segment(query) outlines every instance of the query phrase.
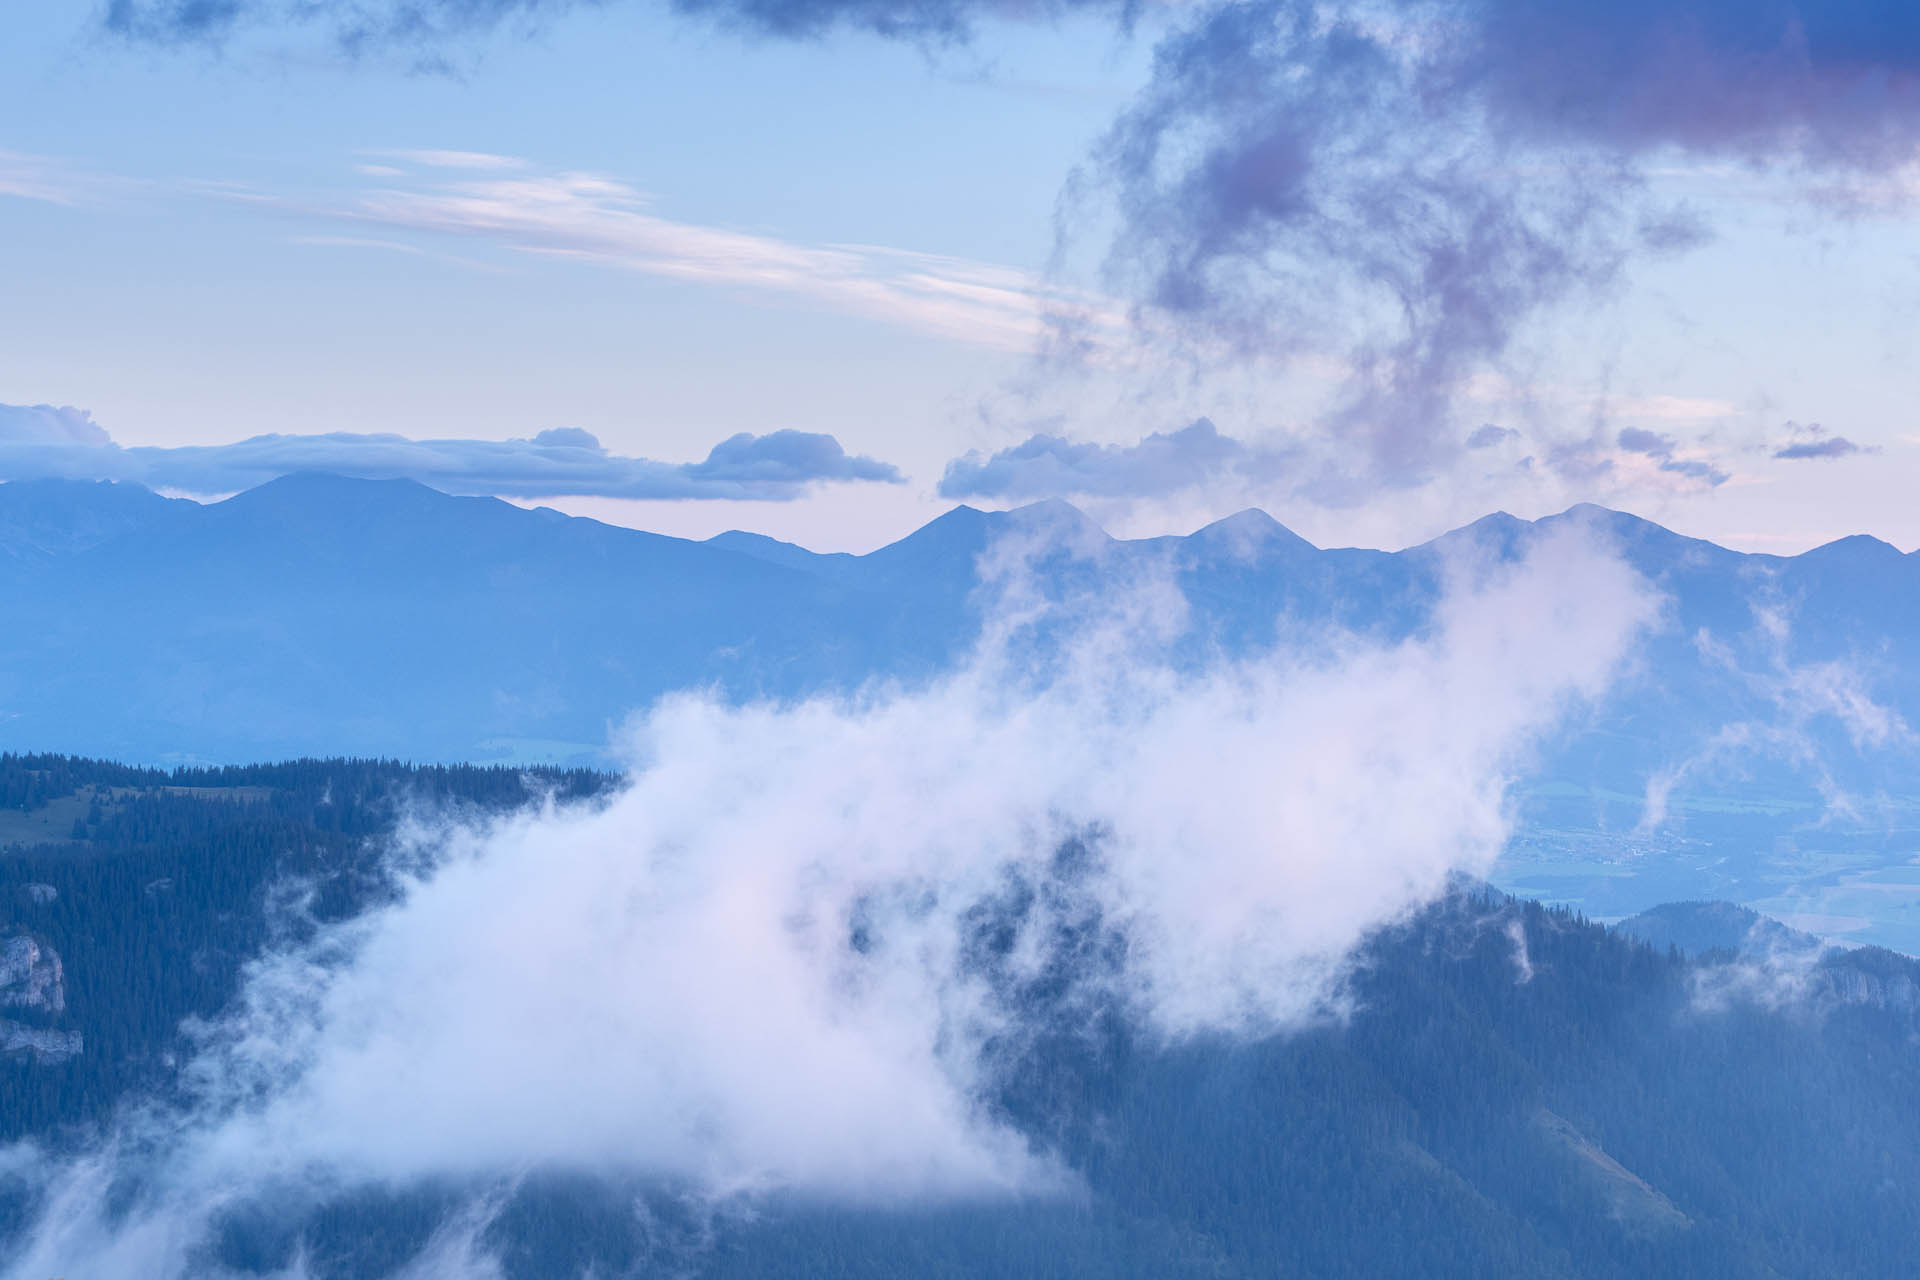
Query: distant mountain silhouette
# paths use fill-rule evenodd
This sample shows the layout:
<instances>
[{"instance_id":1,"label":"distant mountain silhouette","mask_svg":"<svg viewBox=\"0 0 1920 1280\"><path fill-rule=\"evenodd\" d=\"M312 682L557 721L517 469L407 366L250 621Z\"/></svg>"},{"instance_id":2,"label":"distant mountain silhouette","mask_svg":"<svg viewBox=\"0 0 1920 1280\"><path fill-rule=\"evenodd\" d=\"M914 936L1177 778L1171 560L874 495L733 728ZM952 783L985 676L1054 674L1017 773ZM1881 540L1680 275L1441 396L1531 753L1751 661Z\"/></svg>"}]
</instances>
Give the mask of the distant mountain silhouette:
<instances>
[{"instance_id":1,"label":"distant mountain silhouette","mask_svg":"<svg viewBox=\"0 0 1920 1280\"><path fill-rule=\"evenodd\" d=\"M1749 908L1722 901L1664 903L1613 925L1614 931L1662 950L1670 946L1694 957L1712 952L1765 956L1818 950L1819 939L1757 913Z\"/></svg>"},{"instance_id":2,"label":"distant mountain silhouette","mask_svg":"<svg viewBox=\"0 0 1920 1280\"><path fill-rule=\"evenodd\" d=\"M871 676L923 677L964 654L979 624L978 559L995 537L1023 535L1101 552L1089 563L1056 554L1038 561L1041 577L1061 585L1171 571L1190 599L1197 632L1232 651L1270 643L1283 626L1332 622L1388 636L1417 627L1437 589L1441 559L1467 545L1506 556L1568 521L1600 526L1671 599L1671 621L1602 723L1554 763L1560 774L1632 789L1634 771L1698 745L1703 730L1768 714L1776 659L1802 664L1847 659L1911 722L1920 723L1920 561L1868 537L1847 538L1797 557L1746 556L1618 512L1585 506L1534 523L1498 514L1405 552L1317 548L1257 510L1238 513L1187 536L1116 542L1070 505L1054 501L1002 513L960 507L869 555L823 555L747 532L690 542L484 498L450 497L413 482L292 475L212 505L169 500L130 485L24 482L0 485L0 582L11 600L0 644L0 747L88 752L139 761L237 760L344 752L433 760L595 760L622 719L670 690L707 686L734 697L785 696L852 686ZM1813 723L1852 783L1874 789L1883 781L1842 725ZM1792 612L1793 624L1780 654L1754 625L1754 604ZM1802 800L1814 784L1762 761L1756 783L1791 785Z\"/></svg>"}]
</instances>

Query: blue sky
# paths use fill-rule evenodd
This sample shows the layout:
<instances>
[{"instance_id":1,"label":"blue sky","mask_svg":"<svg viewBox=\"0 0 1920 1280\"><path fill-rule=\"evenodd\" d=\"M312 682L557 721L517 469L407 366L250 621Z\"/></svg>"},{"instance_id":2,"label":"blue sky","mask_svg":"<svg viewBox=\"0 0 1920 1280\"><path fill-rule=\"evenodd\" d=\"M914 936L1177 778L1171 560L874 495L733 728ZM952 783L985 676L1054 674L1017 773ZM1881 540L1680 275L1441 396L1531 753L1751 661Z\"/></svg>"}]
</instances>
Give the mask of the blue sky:
<instances>
[{"instance_id":1,"label":"blue sky","mask_svg":"<svg viewBox=\"0 0 1920 1280\"><path fill-rule=\"evenodd\" d=\"M1181 530L1254 504L1319 542L1405 545L1499 507L1530 516L1593 499L1752 550L1794 550L1856 530L1920 546L1916 235L1909 37L1897 12L1864 0L1830 6L1794 62L1704 1L1617 6L1575 38L1629 51L1572 109L1511 68L1552 60L1520 0L1417 6L1327 6L1290 36L1296 5L1268 0L1255 41L1204 4L1152 9L1128 29L1095 6L1040 22L987 13L963 40L887 38L859 29L860 6L708 6L704 17L644 3L507 5L506 21L342 53L334 32L265 3L213 40L160 33L180 5L145 6L146 33L114 33L95 3L21 6L0 48L0 406L0 474L106 474L186 491L223 492L294 457L419 468L423 479L682 534L745 526L826 549L876 546L962 499L990 506L1059 493L1125 534ZM1357 80L1325 32L1337 11L1379 52L1420 63L1419 119L1406 120L1399 70ZM778 434L752 455L787 468L759 491L688 484L722 441ZM768 12L856 16L804 40L753 29ZM1651 59L1633 23L1667 34L1673 12L1693 23ZM1428 55L1455 38L1478 22L1473 65ZM577 490L539 500L514 459ZM232 453L217 448L266 434L328 438ZM1311 187L1289 187L1301 148L1317 158ZM366 435L439 443L404 455ZM634 476L675 476L654 498Z\"/></svg>"}]
</instances>

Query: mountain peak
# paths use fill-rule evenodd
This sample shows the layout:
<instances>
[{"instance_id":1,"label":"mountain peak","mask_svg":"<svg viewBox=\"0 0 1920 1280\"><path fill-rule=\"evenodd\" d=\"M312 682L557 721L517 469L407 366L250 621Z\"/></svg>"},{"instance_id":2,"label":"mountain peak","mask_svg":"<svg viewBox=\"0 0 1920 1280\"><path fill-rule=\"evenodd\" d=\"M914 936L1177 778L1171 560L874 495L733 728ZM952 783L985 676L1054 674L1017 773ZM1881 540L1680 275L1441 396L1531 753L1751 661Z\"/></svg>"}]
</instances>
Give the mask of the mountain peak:
<instances>
[{"instance_id":1,"label":"mountain peak","mask_svg":"<svg viewBox=\"0 0 1920 1280\"><path fill-rule=\"evenodd\" d=\"M1239 550L1254 551L1263 549L1274 543L1301 549L1315 549L1312 544L1295 533L1262 509L1250 507L1207 524L1193 534L1193 538L1207 545L1225 545Z\"/></svg>"},{"instance_id":2,"label":"mountain peak","mask_svg":"<svg viewBox=\"0 0 1920 1280\"><path fill-rule=\"evenodd\" d=\"M1819 545L1802 554L1801 559L1812 557L1817 560L1841 558L1891 562L1903 560L1907 557L1890 543L1868 534L1854 534Z\"/></svg>"},{"instance_id":3,"label":"mountain peak","mask_svg":"<svg viewBox=\"0 0 1920 1280\"><path fill-rule=\"evenodd\" d=\"M1103 539L1108 537L1105 530L1076 506L1059 498L1051 498L996 513L1017 529L1050 529L1073 530L1097 535Z\"/></svg>"},{"instance_id":4,"label":"mountain peak","mask_svg":"<svg viewBox=\"0 0 1920 1280\"><path fill-rule=\"evenodd\" d=\"M299 471L276 477L232 496L225 502L230 503L244 500L247 504L277 502L283 503L291 499L355 497L359 498L431 495L437 499L451 496L418 481L405 477L385 478L355 477L320 471Z\"/></svg>"}]
</instances>

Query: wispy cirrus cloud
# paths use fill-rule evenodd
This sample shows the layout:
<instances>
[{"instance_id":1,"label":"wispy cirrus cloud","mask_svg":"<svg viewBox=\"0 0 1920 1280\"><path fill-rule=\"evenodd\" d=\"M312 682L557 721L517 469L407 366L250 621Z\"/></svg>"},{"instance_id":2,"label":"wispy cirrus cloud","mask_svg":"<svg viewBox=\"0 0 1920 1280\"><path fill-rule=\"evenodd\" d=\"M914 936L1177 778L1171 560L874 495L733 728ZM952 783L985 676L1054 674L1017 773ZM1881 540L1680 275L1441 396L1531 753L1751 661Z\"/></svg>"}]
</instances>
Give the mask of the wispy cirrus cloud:
<instances>
[{"instance_id":1,"label":"wispy cirrus cloud","mask_svg":"<svg viewBox=\"0 0 1920 1280\"><path fill-rule=\"evenodd\" d=\"M287 474L315 471L372 479L410 478L447 492L531 498L577 496L664 500L737 499L785 501L797 498L818 484L842 482L901 483L904 478L890 463L847 453L832 435L780 429L760 436L742 432L715 445L703 461L676 463L611 454L590 432L577 428L550 428L524 440L415 439L395 434L262 435L224 445L122 448L87 412L68 406L0 406L0 480L52 478L132 481L153 487L206 495L236 492Z\"/></svg>"},{"instance_id":2,"label":"wispy cirrus cloud","mask_svg":"<svg viewBox=\"0 0 1920 1280\"><path fill-rule=\"evenodd\" d=\"M0 196L71 206L89 203L114 185L125 185L126 180L108 178L82 170L68 162L57 158L0 149Z\"/></svg>"},{"instance_id":3,"label":"wispy cirrus cloud","mask_svg":"<svg viewBox=\"0 0 1920 1280\"><path fill-rule=\"evenodd\" d=\"M945 338L1013 352L1031 352L1048 333L1050 319L1070 313L1097 330L1120 321L1098 299L1058 287L1024 271L943 255L865 244L807 244L767 235L677 221L654 212L649 195L620 179L580 171L544 171L521 159L478 152L398 149L372 153L396 163L373 166L380 181L343 205L300 209L356 225L480 242L520 253L565 258L658 277L801 299ZM266 205L285 203L253 192L223 193Z\"/></svg>"},{"instance_id":4,"label":"wispy cirrus cloud","mask_svg":"<svg viewBox=\"0 0 1920 1280\"><path fill-rule=\"evenodd\" d=\"M364 154L385 159L402 161L434 168L491 171L508 171L528 168L528 163L524 159L494 153L465 150L437 149L382 148L368 150ZM404 172L388 168L388 172L395 173Z\"/></svg>"}]
</instances>

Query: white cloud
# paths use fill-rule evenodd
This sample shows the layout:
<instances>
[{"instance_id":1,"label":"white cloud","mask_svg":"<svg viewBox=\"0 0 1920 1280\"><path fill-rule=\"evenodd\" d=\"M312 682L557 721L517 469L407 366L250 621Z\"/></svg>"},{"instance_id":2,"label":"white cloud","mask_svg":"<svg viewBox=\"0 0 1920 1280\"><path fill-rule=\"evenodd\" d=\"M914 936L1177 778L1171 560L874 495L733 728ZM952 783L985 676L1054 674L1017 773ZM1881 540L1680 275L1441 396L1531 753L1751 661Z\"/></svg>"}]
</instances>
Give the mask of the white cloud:
<instances>
[{"instance_id":1,"label":"white cloud","mask_svg":"<svg viewBox=\"0 0 1920 1280\"><path fill-rule=\"evenodd\" d=\"M135 180L88 172L63 159L0 149L0 196L71 206L92 204L116 193L122 194L141 185Z\"/></svg>"},{"instance_id":2,"label":"white cloud","mask_svg":"<svg viewBox=\"0 0 1920 1280\"><path fill-rule=\"evenodd\" d=\"M1006 579L1009 621L965 669L925 686L788 706L725 707L697 695L670 701L638 721L629 739L632 784L602 808L542 810L483 827L423 830L433 858L395 903L255 965L240 1009L212 1034L190 1073L199 1108L147 1126L157 1178L115 1219L95 1162L73 1165L10 1274L43 1280L50 1267L103 1280L177 1276L218 1205L272 1191L316 1195L364 1181L485 1180L539 1167L661 1175L720 1194L775 1186L882 1205L929 1196L1041 1193L1060 1184L1048 1160L981 1105L996 1071L987 1040L1022 1032L1005 987L1042 971L1064 927L1123 932L1128 944L1107 967L1083 962L1059 1012L1113 998L1159 1035L1268 1033L1336 1003L1347 955L1364 934L1437 896L1453 872L1484 872L1509 830L1505 780L1572 701L1599 696L1654 606L1633 571L1570 531L1542 542L1520 566L1460 567L1430 631L1391 646L1350 637L1191 673L1168 660L1182 604L1161 579L1043 615L1072 637L1036 666L1031 594L1016 570ZM977 910L1019 883L1039 889L1003 949L985 947ZM1093 855L1063 870L1055 851L1078 835Z\"/></svg>"},{"instance_id":3,"label":"white cloud","mask_svg":"<svg viewBox=\"0 0 1920 1280\"><path fill-rule=\"evenodd\" d=\"M59 163L42 157L0 150L0 196L33 200L64 205L77 203L79 196L75 176Z\"/></svg>"},{"instance_id":4,"label":"white cloud","mask_svg":"<svg viewBox=\"0 0 1920 1280\"><path fill-rule=\"evenodd\" d=\"M1771 712L1770 719L1750 719L1723 725L1697 752L1647 779L1638 830L1653 831L1668 820L1673 792L1684 783L1751 756L1770 756L1791 762L1811 776L1831 815L1858 818L1857 801L1832 778L1813 730L1824 720L1841 727L1855 749L1862 752L1914 744L1915 733L1898 711L1875 698L1869 676L1859 663L1843 659L1797 663L1790 654L1794 616L1769 583L1764 581L1748 605L1754 624L1745 640L1760 651L1758 668L1747 666L1729 640L1702 629L1694 638L1695 647L1709 666L1716 667L1737 680Z\"/></svg>"},{"instance_id":5,"label":"white cloud","mask_svg":"<svg viewBox=\"0 0 1920 1280\"><path fill-rule=\"evenodd\" d=\"M1011 351L1031 351L1048 333L1048 318L1066 313L1089 321L1096 331L1117 330L1122 321L1110 305L1012 269L934 254L863 245L807 245L764 235L674 221L649 211L650 198L622 181L586 172L542 173L509 158L462 153L387 152L430 167L478 171L460 178L432 172L366 192L351 206L321 211L343 219L410 231L482 240L519 252L567 257L668 278L808 297L842 311L868 316L947 338Z\"/></svg>"},{"instance_id":6,"label":"white cloud","mask_svg":"<svg viewBox=\"0 0 1920 1280\"><path fill-rule=\"evenodd\" d=\"M529 166L525 159L491 153L462 150L436 149L381 149L364 153L434 168L483 171L503 171L523 169ZM403 172L389 167L384 170L385 174L392 175Z\"/></svg>"}]
</instances>

